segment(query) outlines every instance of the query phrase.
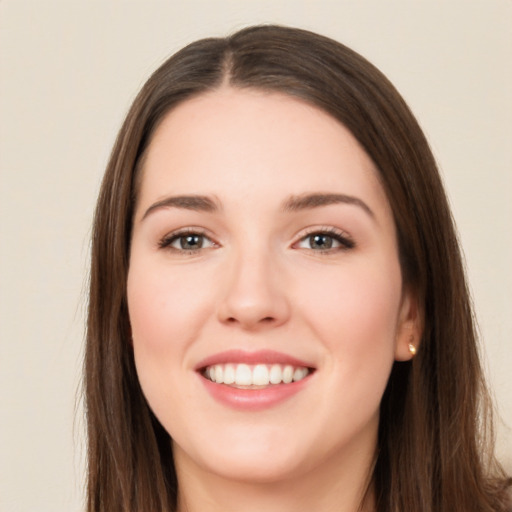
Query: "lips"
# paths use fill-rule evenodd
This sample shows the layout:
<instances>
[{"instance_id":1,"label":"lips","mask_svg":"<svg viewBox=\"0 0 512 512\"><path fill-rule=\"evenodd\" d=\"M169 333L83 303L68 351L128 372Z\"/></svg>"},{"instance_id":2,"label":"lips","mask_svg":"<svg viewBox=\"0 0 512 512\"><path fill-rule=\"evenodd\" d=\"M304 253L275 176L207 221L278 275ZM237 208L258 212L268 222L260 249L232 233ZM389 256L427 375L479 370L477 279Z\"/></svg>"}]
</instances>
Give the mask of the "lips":
<instances>
[{"instance_id":1,"label":"lips","mask_svg":"<svg viewBox=\"0 0 512 512\"><path fill-rule=\"evenodd\" d=\"M218 401L233 408L245 410L259 410L263 408L271 407L293 396L306 386L315 368L309 363L278 352L270 351L247 352L243 351L229 351L219 353L200 362L195 369L209 393Z\"/></svg>"}]
</instances>

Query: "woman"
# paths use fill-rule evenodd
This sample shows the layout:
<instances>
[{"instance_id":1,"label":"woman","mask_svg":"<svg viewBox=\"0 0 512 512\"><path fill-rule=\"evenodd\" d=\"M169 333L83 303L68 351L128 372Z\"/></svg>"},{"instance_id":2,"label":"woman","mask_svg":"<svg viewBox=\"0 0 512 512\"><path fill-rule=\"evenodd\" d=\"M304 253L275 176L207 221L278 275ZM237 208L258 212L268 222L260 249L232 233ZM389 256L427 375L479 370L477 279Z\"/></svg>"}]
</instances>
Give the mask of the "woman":
<instances>
[{"instance_id":1,"label":"woman","mask_svg":"<svg viewBox=\"0 0 512 512\"><path fill-rule=\"evenodd\" d=\"M135 100L116 142L99 197L94 226L85 382L89 443L88 511L302 510L377 511L506 511L508 482L492 454L488 400L479 363L472 314L453 223L435 163L421 129L397 92L382 74L360 56L332 40L298 29L265 26L245 29L228 38L201 40L176 53L153 74Z\"/></svg>"}]
</instances>

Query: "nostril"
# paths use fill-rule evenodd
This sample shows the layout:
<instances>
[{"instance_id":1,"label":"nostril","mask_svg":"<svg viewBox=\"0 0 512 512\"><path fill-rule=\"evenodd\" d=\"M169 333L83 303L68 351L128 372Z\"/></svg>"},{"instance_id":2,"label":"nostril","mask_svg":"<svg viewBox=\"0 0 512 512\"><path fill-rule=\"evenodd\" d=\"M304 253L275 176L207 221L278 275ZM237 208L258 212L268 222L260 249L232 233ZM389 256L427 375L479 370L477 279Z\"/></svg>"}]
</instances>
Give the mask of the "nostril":
<instances>
[{"instance_id":1,"label":"nostril","mask_svg":"<svg viewBox=\"0 0 512 512\"><path fill-rule=\"evenodd\" d=\"M258 322L263 323L271 323L275 321L275 318L270 316L268 316L263 318ZM234 317L230 317L225 320L229 323L238 323L239 321Z\"/></svg>"}]
</instances>

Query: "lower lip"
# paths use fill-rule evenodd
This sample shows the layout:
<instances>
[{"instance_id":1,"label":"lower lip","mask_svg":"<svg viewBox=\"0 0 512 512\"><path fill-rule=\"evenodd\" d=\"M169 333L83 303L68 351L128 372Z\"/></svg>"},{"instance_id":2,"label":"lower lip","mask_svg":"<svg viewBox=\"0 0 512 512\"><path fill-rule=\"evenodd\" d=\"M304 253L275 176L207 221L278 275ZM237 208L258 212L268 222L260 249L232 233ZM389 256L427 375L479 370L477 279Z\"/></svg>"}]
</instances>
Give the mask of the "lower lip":
<instances>
[{"instance_id":1,"label":"lower lip","mask_svg":"<svg viewBox=\"0 0 512 512\"><path fill-rule=\"evenodd\" d=\"M218 384L211 381L199 374L200 378L207 390L215 400L234 409L249 411L256 411L271 408L283 402L297 394L306 387L312 374L299 381L286 384L272 385L268 387L260 389L241 389L222 384Z\"/></svg>"}]
</instances>

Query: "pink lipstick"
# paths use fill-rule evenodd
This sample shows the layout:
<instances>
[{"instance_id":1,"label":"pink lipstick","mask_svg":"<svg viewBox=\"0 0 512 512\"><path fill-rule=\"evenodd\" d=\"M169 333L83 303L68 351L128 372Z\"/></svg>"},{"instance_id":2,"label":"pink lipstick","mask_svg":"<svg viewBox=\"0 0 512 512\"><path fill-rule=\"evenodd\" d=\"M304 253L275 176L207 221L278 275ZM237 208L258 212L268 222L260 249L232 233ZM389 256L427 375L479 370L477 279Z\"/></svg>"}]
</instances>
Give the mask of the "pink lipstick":
<instances>
[{"instance_id":1,"label":"pink lipstick","mask_svg":"<svg viewBox=\"0 0 512 512\"><path fill-rule=\"evenodd\" d=\"M208 392L218 401L233 408L254 411L274 406L296 394L306 386L315 370L309 363L279 352L271 351L245 352L245 351L233 350L216 354L201 361L195 368Z\"/></svg>"}]
</instances>

